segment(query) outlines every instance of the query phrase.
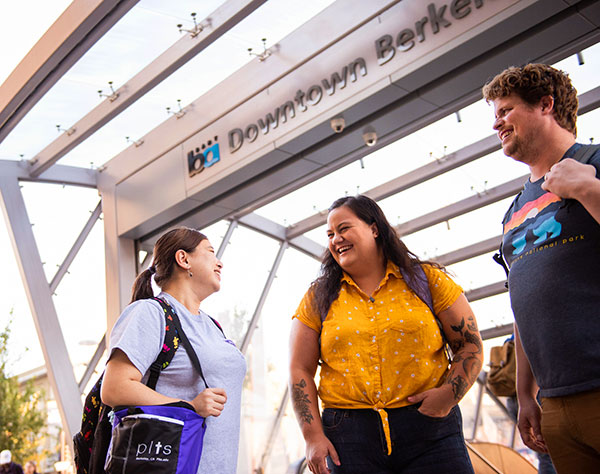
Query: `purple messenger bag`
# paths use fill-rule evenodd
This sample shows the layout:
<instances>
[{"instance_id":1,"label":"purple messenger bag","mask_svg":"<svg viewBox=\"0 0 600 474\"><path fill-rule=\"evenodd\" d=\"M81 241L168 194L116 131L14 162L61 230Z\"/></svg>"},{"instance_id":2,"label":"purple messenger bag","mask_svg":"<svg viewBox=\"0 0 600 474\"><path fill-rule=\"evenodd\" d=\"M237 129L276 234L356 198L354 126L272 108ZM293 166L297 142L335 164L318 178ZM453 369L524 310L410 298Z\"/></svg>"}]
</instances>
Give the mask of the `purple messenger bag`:
<instances>
[{"instance_id":1,"label":"purple messenger bag","mask_svg":"<svg viewBox=\"0 0 600 474\"><path fill-rule=\"evenodd\" d=\"M125 407L116 411L113 423L113 432L105 467L106 473L137 474L188 474L197 472L201 456L206 425L205 419L196 413L190 405L184 402L163 405Z\"/></svg>"}]
</instances>

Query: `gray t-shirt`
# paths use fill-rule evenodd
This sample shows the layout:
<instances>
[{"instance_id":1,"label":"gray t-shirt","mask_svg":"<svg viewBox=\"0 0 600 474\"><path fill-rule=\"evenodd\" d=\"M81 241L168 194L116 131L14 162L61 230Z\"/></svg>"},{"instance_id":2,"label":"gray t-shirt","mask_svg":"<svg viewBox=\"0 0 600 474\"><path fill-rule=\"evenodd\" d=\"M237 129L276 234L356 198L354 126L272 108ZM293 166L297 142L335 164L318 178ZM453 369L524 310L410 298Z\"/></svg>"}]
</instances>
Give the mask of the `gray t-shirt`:
<instances>
[{"instance_id":1,"label":"gray t-shirt","mask_svg":"<svg viewBox=\"0 0 600 474\"><path fill-rule=\"evenodd\" d=\"M235 474L238 456L242 385L246 370L246 359L230 340L226 339L218 328L205 313L193 314L169 294L163 292L158 296L164 299L173 307L181 322L182 328L193 346L200 362L205 379L210 387L226 389L227 401L220 416L206 418L207 429L198 474ZM149 375L149 368L158 356L163 344L165 333L165 319L163 311L158 302L148 299L137 301L127 306L112 329L110 341L110 355L117 348L124 352L132 363L143 375L142 382L146 382ZM190 401L206 388L204 383L193 367L184 346L180 344L170 365L162 371L155 390L163 395Z\"/></svg>"},{"instance_id":2,"label":"gray t-shirt","mask_svg":"<svg viewBox=\"0 0 600 474\"><path fill-rule=\"evenodd\" d=\"M509 286L511 303L524 350L528 358L542 397L560 397L600 388L600 352L597 347L600 337L600 226L578 201L568 202L542 189L543 178L533 183L528 181L505 220L503 243L503 253L510 267ZM596 176L600 178L600 149L593 156L589 163L597 168ZM581 145L576 144L566 152L565 157L573 156Z\"/></svg>"}]
</instances>

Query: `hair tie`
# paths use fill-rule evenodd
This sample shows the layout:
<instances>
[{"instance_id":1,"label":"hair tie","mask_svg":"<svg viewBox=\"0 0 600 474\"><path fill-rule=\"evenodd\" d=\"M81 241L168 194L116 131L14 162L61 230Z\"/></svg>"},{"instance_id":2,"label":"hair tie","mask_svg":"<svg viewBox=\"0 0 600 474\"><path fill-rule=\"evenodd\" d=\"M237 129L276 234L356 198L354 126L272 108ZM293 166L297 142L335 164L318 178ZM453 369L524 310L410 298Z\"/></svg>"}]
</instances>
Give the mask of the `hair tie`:
<instances>
[{"instance_id":1,"label":"hair tie","mask_svg":"<svg viewBox=\"0 0 600 474\"><path fill-rule=\"evenodd\" d=\"M149 270L151 274L155 274L156 272L156 267L153 265L149 267Z\"/></svg>"}]
</instances>

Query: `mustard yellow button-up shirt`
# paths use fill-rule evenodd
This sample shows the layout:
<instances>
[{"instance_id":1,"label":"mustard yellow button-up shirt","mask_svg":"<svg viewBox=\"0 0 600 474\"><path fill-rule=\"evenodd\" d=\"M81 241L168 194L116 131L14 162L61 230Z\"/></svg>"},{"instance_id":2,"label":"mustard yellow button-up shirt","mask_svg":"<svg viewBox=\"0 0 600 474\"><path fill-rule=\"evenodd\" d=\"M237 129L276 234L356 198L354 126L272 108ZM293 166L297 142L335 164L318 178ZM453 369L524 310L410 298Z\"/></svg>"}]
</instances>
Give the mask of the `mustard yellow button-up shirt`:
<instances>
[{"instance_id":1,"label":"mustard yellow button-up shirt","mask_svg":"<svg viewBox=\"0 0 600 474\"><path fill-rule=\"evenodd\" d=\"M372 408L380 413L390 453L389 428L384 408L396 408L409 405L407 397L440 385L448 367L448 361L439 327L433 315L427 306L406 284L397 266L388 261L385 276L371 298L360 289L348 274L344 274L339 296L332 304L322 326L319 314L313 310L309 291L305 294L294 316L321 335L321 354L322 362L318 393L325 408ZM453 304L463 291L445 272L425 264L423 268L428 279L436 315L445 310Z\"/></svg>"}]
</instances>

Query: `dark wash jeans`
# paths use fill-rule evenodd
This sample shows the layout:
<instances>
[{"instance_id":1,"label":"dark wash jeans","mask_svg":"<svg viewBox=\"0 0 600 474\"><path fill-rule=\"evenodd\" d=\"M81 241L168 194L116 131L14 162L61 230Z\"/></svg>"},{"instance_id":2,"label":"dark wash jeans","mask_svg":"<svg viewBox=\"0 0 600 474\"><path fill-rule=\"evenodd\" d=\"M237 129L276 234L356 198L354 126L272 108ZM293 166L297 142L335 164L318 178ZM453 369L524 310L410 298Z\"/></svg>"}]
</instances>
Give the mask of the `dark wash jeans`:
<instances>
[{"instance_id":1,"label":"dark wash jeans","mask_svg":"<svg viewBox=\"0 0 600 474\"><path fill-rule=\"evenodd\" d=\"M322 421L325 434L333 444L340 458L341 466L336 466L328 458L328 466L334 474L473 474L473 470L463 437L462 426L462 419L458 405L444 418L433 418L419 413L419 404L395 409L387 409L392 443L392 453L388 456L383 428L378 413L370 409L323 409Z\"/></svg>"}]
</instances>

